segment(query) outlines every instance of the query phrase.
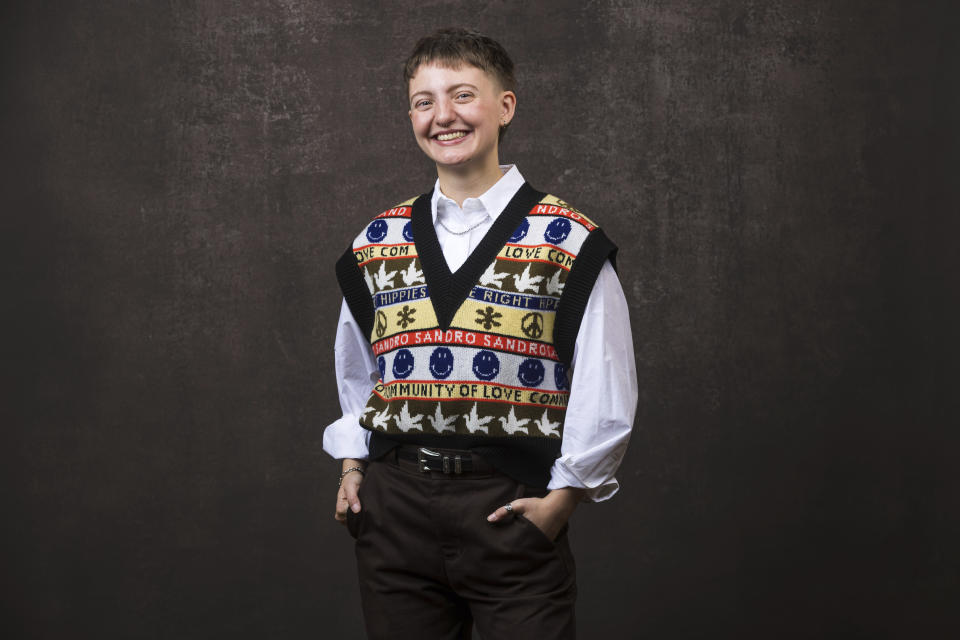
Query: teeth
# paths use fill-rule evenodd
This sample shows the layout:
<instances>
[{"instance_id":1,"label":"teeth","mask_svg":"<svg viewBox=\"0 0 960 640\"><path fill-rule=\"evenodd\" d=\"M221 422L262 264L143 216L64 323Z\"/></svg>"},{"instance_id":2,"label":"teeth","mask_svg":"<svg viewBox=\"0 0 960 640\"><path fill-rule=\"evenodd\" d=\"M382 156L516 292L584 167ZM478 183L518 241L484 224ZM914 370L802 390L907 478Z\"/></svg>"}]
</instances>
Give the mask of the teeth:
<instances>
[{"instance_id":1,"label":"teeth","mask_svg":"<svg viewBox=\"0 0 960 640\"><path fill-rule=\"evenodd\" d=\"M441 141L447 141L456 139L464 137L466 133L461 131L457 132L445 134L441 134L437 136L437 139Z\"/></svg>"}]
</instances>

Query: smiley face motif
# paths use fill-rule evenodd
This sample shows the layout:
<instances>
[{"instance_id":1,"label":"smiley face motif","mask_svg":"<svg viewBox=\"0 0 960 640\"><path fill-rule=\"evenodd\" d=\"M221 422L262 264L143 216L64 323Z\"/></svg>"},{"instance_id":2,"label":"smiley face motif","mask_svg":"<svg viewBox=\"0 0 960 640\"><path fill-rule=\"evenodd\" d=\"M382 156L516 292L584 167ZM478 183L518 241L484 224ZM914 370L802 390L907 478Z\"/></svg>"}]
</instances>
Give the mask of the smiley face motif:
<instances>
[{"instance_id":1,"label":"smiley face motif","mask_svg":"<svg viewBox=\"0 0 960 640\"><path fill-rule=\"evenodd\" d=\"M567 238L571 230L571 225L570 221L564 218L557 218L548 225L544 233L545 240L553 244L559 244Z\"/></svg>"},{"instance_id":2,"label":"smiley face motif","mask_svg":"<svg viewBox=\"0 0 960 640\"><path fill-rule=\"evenodd\" d=\"M393 375L398 379L405 379L413 372L414 366L414 358L412 353L407 349L400 349L395 355L392 368Z\"/></svg>"},{"instance_id":3,"label":"smiley face motif","mask_svg":"<svg viewBox=\"0 0 960 640\"><path fill-rule=\"evenodd\" d=\"M452 373L454 360L453 355L450 349L445 347L437 347L431 354L429 362L429 368L432 375L437 379L446 379Z\"/></svg>"},{"instance_id":4,"label":"smiley face motif","mask_svg":"<svg viewBox=\"0 0 960 640\"><path fill-rule=\"evenodd\" d=\"M402 235L404 239L408 242L414 242L412 231L411 222L407 222L404 226L402 230Z\"/></svg>"},{"instance_id":5,"label":"smiley face motif","mask_svg":"<svg viewBox=\"0 0 960 640\"><path fill-rule=\"evenodd\" d=\"M386 237L388 230L388 225L386 221L382 219L377 219L370 223L367 229L366 234L367 239L371 242L380 242Z\"/></svg>"},{"instance_id":6,"label":"smiley face motif","mask_svg":"<svg viewBox=\"0 0 960 640\"><path fill-rule=\"evenodd\" d=\"M381 355L377 358L377 362L381 381L383 381L385 377L386 367L386 362L385 357Z\"/></svg>"},{"instance_id":7,"label":"smiley face motif","mask_svg":"<svg viewBox=\"0 0 960 640\"><path fill-rule=\"evenodd\" d=\"M473 373L481 380L488 381L493 379L499 374L500 368L499 360L494 352L486 350L481 350L473 357L472 369Z\"/></svg>"},{"instance_id":8,"label":"smiley face motif","mask_svg":"<svg viewBox=\"0 0 960 640\"><path fill-rule=\"evenodd\" d=\"M561 363L556 363L554 370L555 383L558 390L564 390L568 388L567 373L566 366Z\"/></svg>"},{"instance_id":9,"label":"smiley face motif","mask_svg":"<svg viewBox=\"0 0 960 640\"><path fill-rule=\"evenodd\" d=\"M530 387L537 387L543 382L545 374L545 369L543 363L536 359L526 359L519 365L517 376L523 386Z\"/></svg>"},{"instance_id":10,"label":"smiley face motif","mask_svg":"<svg viewBox=\"0 0 960 640\"><path fill-rule=\"evenodd\" d=\"M529 221L525 219L522 222L513 233L509 239L509 242L514 243L518 242L524 238L527 234L529 230Z\"/></svg>"}]
</instances>

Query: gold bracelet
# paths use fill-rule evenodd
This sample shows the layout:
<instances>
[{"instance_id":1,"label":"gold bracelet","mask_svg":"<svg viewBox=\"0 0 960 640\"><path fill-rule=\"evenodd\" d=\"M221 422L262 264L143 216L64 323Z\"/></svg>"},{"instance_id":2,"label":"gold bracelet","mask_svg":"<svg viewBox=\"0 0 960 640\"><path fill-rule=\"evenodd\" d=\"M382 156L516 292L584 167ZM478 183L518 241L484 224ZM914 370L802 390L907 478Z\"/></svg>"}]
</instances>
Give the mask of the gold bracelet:
<instances>
[{"instance_id":1,"label":"gold bracelet","mask_svg":"<svg viewBox=\"0 0 960 640\"><path fill-rule=\"evenodd\" d=\"M355 466L347 469L343 471L340 475L338 483L338 489L342 485L342 481L345 476L349 473L353 471L357 471L361 473L361 475L365 475L364 468L360 466Z\"/></svg>"}]
</instances>

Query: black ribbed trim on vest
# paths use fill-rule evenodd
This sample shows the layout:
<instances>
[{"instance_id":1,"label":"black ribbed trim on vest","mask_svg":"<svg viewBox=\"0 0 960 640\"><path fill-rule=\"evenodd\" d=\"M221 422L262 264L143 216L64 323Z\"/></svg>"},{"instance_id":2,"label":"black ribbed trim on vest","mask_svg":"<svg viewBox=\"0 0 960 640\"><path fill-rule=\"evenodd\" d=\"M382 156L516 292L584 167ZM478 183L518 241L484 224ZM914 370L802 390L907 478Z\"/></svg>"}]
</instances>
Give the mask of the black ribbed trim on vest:
<instances>
[{"instance_id":1,"label":"black ribbed trim on vest","mask_svg":"<svg viewBox=\"0 0 960 640\"><path fill-rule=\"evenodd\" d=\"M364 335L369 339L372 333L375 312L372 295L367 286L357 262L351 245L336 263L335 271L338 282L348 306Z\"/></svg>"},{"instance_id":2,"label":"black ribbed trim on vest","mask_svg":"<svg viewBox=\"0 0 960 640\"><path fill-rule=\"evenodd\" d=\"M563 293L558 303L554 331L554 345L561 360L568 365L572 362L576 340L588 300L603 264L609 258L614 267L617 248L607 237L601 229L597 228L589 234L578 252L564 285Z\"/></svg>"},{"instance_id":3,"label":"black ribbed trim on vest","mask_svg":"<svg viewBox=\"0 0 960 640\"><path fill-rule=\"evenodd\" d=\"M441 330L447 330L456 312L466 299L484 271L490 265L529 212L546 194L537 191L525 182L506 206L478 245L459 269L451 274L437 237L431 210L431 192L421 195L413 204L411 228L432 304Z\"/></svg>"}]
</instances>

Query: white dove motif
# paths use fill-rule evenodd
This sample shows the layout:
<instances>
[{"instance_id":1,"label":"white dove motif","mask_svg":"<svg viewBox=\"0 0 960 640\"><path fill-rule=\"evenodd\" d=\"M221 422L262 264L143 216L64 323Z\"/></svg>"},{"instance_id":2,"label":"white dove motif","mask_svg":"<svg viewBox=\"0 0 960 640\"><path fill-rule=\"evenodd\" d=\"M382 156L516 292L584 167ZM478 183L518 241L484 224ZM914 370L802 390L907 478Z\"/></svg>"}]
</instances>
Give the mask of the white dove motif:
<instances>
[{"instance_id":1,"label":"white dove motif","mask_svg":"<svg viewBox=\"0 0 960 640\"><path fill-rule=\"evenodd\" d=\"M376 285L381 291L388 287L393 287L394 285L393 281L398 271L391 271L388 276L385 266L385 262L381 262L379 271L375 275Z\"/></svg>"},{"instance_id":2,"label":"white dove motif","mask_svg":"<svg viewBox=\"0 0 960 640\"><path fill-rule=\"evenodd\" d=\"M405 402L399 414L395 415L394 418L396 424L399 429L405 432L415 429L423 431L423 427L420 423L423 417L423 414L417 414L412 417L408 410L408 403Z\"/></svg>"},{"instance_id":3,"label":"white dove motif","mask_svg":"<svg viewBox=\"0 0 960 640\"><path fill-rule=\"evenodd\" d=\"M526 430L525 432L529 434L528 429L530 428L526 424L530 422L530 419L517 420L512 405L507 418L499 418L504 431L511 435L521 430Z\"/></svg>"},{"instance_id":4,"label":"white dove motif","mask_svg":"<svg viewBox=\"0 0 960 640\"><path fill-rule=\"evenodd\" d=\"M362 270L364 279L370 292L373 293L376 291L373 277L369 273L365 266Z\"/></svg>"},{"instance_id":5,"label":"white dove motif","mask_svg":"<svg viewBox=\"0 0 960 640\"><path fill-rule=\"evenodd\" d=\"M560 281L561 270L559 268L547 282L546 284L547 294L561 294L564 286Z\"/></svg>"},{"instance_id":6,"label":"white dove motif","mask_svg":"<svg viewBox=\"0 0 960 640\"><path fill-rule=\"evenodd\" d=\"M489 433L487 425L492 419L492 416L488 416L480 419L477 412L477 403L475 402L469 414L464 414L467 429L472 433L476 433L477 431L481 431L485 433Z\"/></svg>"},{"instance_id":7,"label":"white dove motif","mask_svg":"<svg viewBox=\"0 0 960 640\"><path fill-rule=\"evenodd\" d=\"M499 288L502 287L502 280L509 274L505 272L496 272L495 266L496 262L495 261L491 263L480 277L479 284L486 286L493 285Z\"/></svg>"},{"instance_id":8,"label":"white dove motif","mask_svg":"<svg viewBox=\"0 0 960 640\"><path fill-rule=\"evenodd\" d=\"M539 292L539 283L543 280L543 276L530 276L530 269L531 265L528 263L522 274L513 276L516 284L517 292L523 292L527 290L531 290L535 292Z\"/></svg>"},{"instance_id":9,"label":"white dove motif","mask_svg":"<svg viewBox=\"0 0 960 640\"><path fill-rule=\"evenodd\" d=\"M389 412L389 408L385 408L382 412L378 412L374 414L373 419L373 424L374 428L386 430L388 428L389 418L390 420Z\"/></svg>"},{"instance_id":10,"label":"white dove motif","mask_svg":"<svg viewBox=\"0 0 960 640\"><path fill-rule=\"evenodd\" d=\"M368 412L375 411L375 407L369 406L368 406L361 412L361 416L365 416Z\"/></svg>"},{"instance_id":11,"label":"white dove motif","mask_svg":"<svg viewBox=\"0 0 960 640\"><path fill-rule=\"evenodd\" d=\"M432 416L428 416L428 419L435 430L441 433L445 431L455 431L456 430L454 426L456 420L459 416L455 415L445 418L442 413L440 403L438 403L436 407L435 414Z\"/></svg>"},{"instance_id":12,"label":"white dove motif","mask_svg":"<svg viewBox=\"0 0 960 640\"><path fill-rule=\"evenodd\" d=\"M551 422L548 417L548 413L545 408L542 418L534 421L534 423L541 432L545 435L560 436L558 428L560 423L558 422Z\"/></svg>"},{"instance_id":13,"label":"white dove motif","mask_svg":"<svg viewBox=\"0 0 960 640\"><path fill-rule=\"evenodd\" d=\"M405 285L409 286L418 282L425 283L422 271L415 268L415 260L412 261L407 269L400 272Z\"/></svg>"}]
</instances>

